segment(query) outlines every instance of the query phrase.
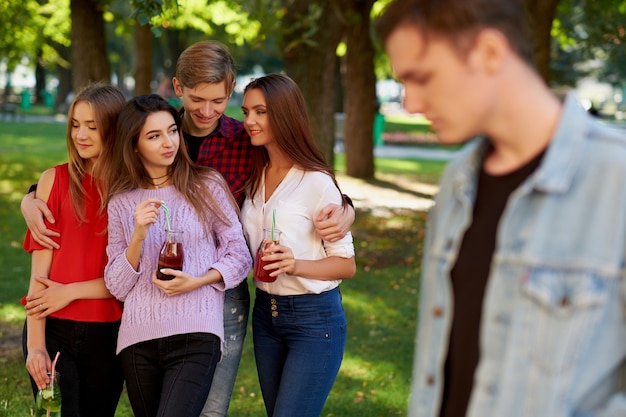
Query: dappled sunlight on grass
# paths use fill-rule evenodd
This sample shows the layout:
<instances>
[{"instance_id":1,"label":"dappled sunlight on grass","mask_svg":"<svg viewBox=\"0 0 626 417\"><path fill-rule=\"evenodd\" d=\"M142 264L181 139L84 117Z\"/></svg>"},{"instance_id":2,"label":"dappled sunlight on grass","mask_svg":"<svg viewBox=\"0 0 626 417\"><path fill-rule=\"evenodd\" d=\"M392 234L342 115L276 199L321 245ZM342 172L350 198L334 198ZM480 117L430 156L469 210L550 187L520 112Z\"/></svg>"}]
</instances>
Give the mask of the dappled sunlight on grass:
<instances>
[{"instance_id":1,"label":"dappled sunlight on grass","mask_svg":"<svg viewBox=\"0 0 626 417\"><path fill-rule=\"evenodd\" d=\"M364 362L361 357L354 357L351 355L346 355L343 360L340 372L341 375L345 377L357 380L370 380L374 378L376 374L375 373L371 363Z\"/></svg>"},{"instance_id":2,"label":"dappled sunlight on grass","mask_svg":"<svg viewBox=\"0 0 626 417\"><path fill-rule=\"evenodd\" d=\"M407 396L403 388L408 382L397 372L395 364L390 361L369 362L347 354L343 361L339 374L328 401L336 401L336 397L341 396L343 402L348 404L349 413L337 415L372 416L405 416Z\"/></svg>"},{"instance_id":3,"label":"dappled sunlight on grass","mask_svg":"<svg viewBox=\"0 0 626 417\"><path fill-rule=\"evenodd\" d=\"M407 293L411 295L417 294L418 291L415 285L412 286L402 280L391 279L378 285L374 297L370 291L359 293L352 293L344 294L343 299L344 308L352 313L365 317L370 328L375 327L381 324L384 325L392 323L399 319L404 319L405 312L399 309L403 304L389 304L389 298L394 294L389 294L402 289L402 293ZM371 274L370 279L383 278L387 278L375 272ZM377 316L382 322L377 324ZM380 315L375 313L380 311Z\"/></svg>"},{"instance_id":4,"label":"dappled sunlight on grass","mask_svg":"<svg viewBox=\"0 0 626 417\"><path fill-rule=\"evenodd\" d=\"M374 161L376 172L383 172L387 174L406 174L416 181L422 181L436 183L443 168L447 163L443 161L405 158L381 158L377 157ZM345 153L337 153L335 156L335 170L339 173L346 173L346 158Z\"/></svg>"},{"instance_id":5,"label":"dappled sunlight on grass","mask_svg":"<svg viewBox=\"0 0 626 417\"><path fill-rule=\"evenodd\" d=\"M426 125L430 126L431 122L422 115L421 114L411 115L398 114L396 115L385 115L385 122L392 123L399 123L413 125L419 124L420 125Z\"/></svg>"},{"instance_id":6,"label":"dappled sunlight on grass","mask_svg":"<svg viewBox=\"0 0 626 417\"><path fill-rule=\"evenodd\" d=\"M23 323L26 317L25 309L19 304L0 304L0 319L3 323L14 324L19 324Z\"/></svg>"},{"instance_id":7,"label":"dappled sunlight on grass","mask_svg":"<svg viewBox=\"0 0 626 417\"><path fill-rule=\"evenodd\" d=\"M422 161L418 160L411 160L407 159L403 160L397 160L382 159L374 161L376 168L385 170L388 172L404 172L408 171L417 172L423 171L424 165L425 165Z\"/></svg>"},{"instance_id":8,"label":"dappled sunlight on grass","mask_svg":"<svg viewBox=\"0 0 626 417\"><path fill-rule=\"evenodd\" d=\"M375 270L380 270L388 266L415 266L421 258L421 249L423 238L423 231L426 214L421 212L399 210L401 211L390 211L388 215L383 218L373 215L367 211L358 211L354 226L362 228L359 233L355 235L355 249L357 253L357 266L367 272Z\"/></svg>"}]
</instances>

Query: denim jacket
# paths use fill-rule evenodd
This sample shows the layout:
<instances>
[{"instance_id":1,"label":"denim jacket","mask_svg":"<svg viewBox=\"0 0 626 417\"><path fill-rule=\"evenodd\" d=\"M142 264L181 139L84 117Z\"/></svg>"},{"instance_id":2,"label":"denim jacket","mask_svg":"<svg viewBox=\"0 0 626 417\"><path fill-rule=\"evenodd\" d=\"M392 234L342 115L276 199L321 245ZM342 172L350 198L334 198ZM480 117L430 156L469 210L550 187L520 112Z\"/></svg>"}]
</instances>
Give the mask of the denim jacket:
<instances>
[{"instance_id":1,"label":"denim jacket","mask_svg":"<svg viewBox=\"0 0 626 417\"><path fill-rule=\"evenodd\" d=\"M580 107L571 94L565 102L560 123L539 167L511 195L500 220L491 267L483 302L479 337L480 355L467 412L467 417L553 417L626 416L626 321L625 317L626 193L626 131L610 128L597 122ZM437 417L440 410L453 305L450 276L464 232L470 224L478 174L487 143L482 137L467 145L458 158L451 162L442 176L441 187L429 216L423 264L419 325L409 413L409 417Z\"/></svg>"}]
</instances>

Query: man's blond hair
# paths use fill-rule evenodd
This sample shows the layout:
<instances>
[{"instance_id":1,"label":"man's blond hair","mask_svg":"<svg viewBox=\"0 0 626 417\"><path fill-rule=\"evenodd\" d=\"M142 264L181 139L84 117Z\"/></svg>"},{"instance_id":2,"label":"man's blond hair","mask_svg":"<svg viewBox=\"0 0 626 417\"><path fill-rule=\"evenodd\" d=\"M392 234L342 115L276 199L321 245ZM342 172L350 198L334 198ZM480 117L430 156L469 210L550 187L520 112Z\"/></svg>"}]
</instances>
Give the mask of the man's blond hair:
<instances>
[{"instance_id":1,"label":"man's blond hair","mask_svg":"<svg viewBox=\"0 0 626 417\"><path fill-rule=\"evenodd\" d=\"M176 76L182 87L193 88L202 83L216 84L225 81L226 90L228 94L232 93L236 72L234 61L227 47L221 43L216 41L201 41L190 46L182 52L178 59L176 66Z\"/></svg>"}]
</instances>

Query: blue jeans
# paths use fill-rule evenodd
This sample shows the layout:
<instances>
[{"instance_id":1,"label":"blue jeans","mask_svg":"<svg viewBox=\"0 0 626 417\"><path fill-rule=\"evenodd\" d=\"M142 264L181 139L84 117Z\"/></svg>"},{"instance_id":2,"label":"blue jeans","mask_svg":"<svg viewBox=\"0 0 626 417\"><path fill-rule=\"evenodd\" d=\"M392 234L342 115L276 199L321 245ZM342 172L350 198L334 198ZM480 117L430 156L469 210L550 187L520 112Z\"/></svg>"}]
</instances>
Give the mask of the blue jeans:
<instances>
[{"instance_id":1,"label":"blue jeans","mask_svg":"<svg viewBox=\"0 0 626 417\"><path fill-rule=\"evenodd\" d=\"M45 333L47 351L52 360L58 351L60 355L56 368L60 375L59 382L62 394L62 417L90 416L99 417L113 417L123 388L123 376L119 358L115 355L119 322L83 322L47 317ZM24 354L27 355L27 339L25 326L22 340ZM31 377L31 386L36 397L38 389Z\"/></svg>"},{"instance_id":2,"label":"blue jeans","mask_svg":"<svg viewBox=\"0 0 626 417\"><path fill-rule=\"evenodd\" d=\"M242 354L245 336L246 336L250 305L250 296L247 279L236 287L225 291L224 308L224 343L221 360L218 364L213 379L215 383L211 385L211 389L200 417L227 417L229 405L237 374Z\"/></svg>"},{"instance_id":3,"label":"blue jeans","mask_svg":"<svg viewBox=\"0 0 626 417\"><path fill-rule=\"evenodd\" d=\"M254 349L259 380L268 417L318 417L334 383L342 361L346 342L346 319L339 288L322 293L292 296L274 296L257 289L253 313L253 333Z\"/></svg>"},{"instance_id":4,"label":"blue jeans","mask_svg":"<svg viewBox=\"0 0 626 417\"><path fill-rule=\"evenodd\" d=\"M220 338L212 333L187 333L141 342L125 348L120 354L126 382L127 392L135 417L197 417L200 413L208 395L216 365L220 357Z\"/></svg>"}]
</instances>

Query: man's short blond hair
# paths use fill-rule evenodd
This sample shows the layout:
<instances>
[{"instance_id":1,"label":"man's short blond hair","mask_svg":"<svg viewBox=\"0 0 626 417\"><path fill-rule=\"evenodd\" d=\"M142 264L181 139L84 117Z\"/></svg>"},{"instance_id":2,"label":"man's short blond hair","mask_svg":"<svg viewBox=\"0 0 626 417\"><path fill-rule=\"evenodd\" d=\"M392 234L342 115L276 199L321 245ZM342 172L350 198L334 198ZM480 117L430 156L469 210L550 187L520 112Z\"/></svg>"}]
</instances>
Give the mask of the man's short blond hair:
<instances>
[{"instance_id":1,"label":"man's short blond hair","mask_svg":"<svg viewBox=\"0 0 626 417\"><path fill-rule=\"evenodd\" d=\"M176 76L182 87L193 88L199 84L204 83L214 84L225 81L226 90L228 94L232 93L236 72L234 61L227 47L222 43L215 41L202 41L193 44L183 51L179 57L176 66Z\"/></svg>"}]
</instances>

